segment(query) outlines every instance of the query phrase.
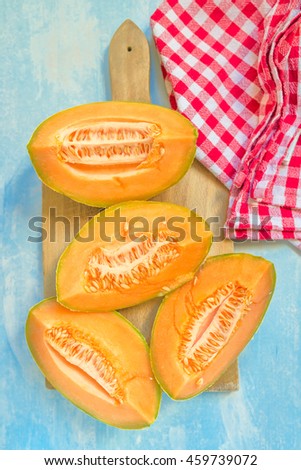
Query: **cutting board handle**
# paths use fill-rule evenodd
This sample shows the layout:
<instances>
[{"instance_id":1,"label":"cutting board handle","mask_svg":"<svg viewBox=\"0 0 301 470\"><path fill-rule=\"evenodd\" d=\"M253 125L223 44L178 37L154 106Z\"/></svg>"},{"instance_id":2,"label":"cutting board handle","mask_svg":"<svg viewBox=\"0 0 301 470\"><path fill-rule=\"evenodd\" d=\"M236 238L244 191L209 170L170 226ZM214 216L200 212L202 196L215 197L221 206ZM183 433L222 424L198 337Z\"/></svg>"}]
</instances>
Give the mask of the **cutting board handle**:
<instances>
[{"instance_id":1,"label":"cutting board handle","mask_svg":"<svg viewBox=\"0 0 301 470\"><path fill-rule=\"evenodd\" d=\"M115 33L111 41L109 49L109 60L112 100L117 101L121 101L150 102L150 55L148 42L143 32L130 20L128 19L121 24Z\"/></svg>"}]
</instances>

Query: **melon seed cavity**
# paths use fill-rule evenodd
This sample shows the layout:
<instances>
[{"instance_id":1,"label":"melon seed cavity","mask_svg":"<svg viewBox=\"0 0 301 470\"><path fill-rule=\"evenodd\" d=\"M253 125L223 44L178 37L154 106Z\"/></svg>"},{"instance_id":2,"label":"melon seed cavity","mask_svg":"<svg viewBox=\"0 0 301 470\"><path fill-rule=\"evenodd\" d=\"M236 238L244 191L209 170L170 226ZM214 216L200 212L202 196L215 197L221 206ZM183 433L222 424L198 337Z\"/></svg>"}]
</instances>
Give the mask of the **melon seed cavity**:
<instances>
[{"instance_id":1,"label":"melon seed cavity","mask_svg":"<svg viewBox=\"0 0 301 470\"><path fill-rule=\"evenodd\" d=\"M91 336L86 334L69 324L57 324L45 331L45 339L48 345L58 352L66 361L80 369L97 382L108 394L112 398L118 403L122 404L124 400L124 392L118 380L117 371L101 349L99 344Z\"/></svg>"},{"instance_id":2,"label":"melon seed cavity","mask_svg":"<svg viewBox=\"0 0 301 470\"><path fill-rule=\"evenodd\" d=\"M199 304L195 304L190 293L186 296L186 305L189 318L184 328L178 352L178 358L183 365L184 369L188 374L200 372L205 369L228 342L237 327L238 323L248 311L252 302L252 294L247 288L242 286L237 282L229 282L218 289L209 297Z\"/></svg>"},{"instance_id":3,"label":"melon seed cavity","mask_svg":"<svg viewBox=\"0 0 301 470\"><path fill-rule=\"evenodd\" d=\"M101 122L63 129L56 137L57 145L57 156L62 162L70 164L96 165L105 166L125 164L130 165L135 164L143 167L143 165L158 161L164 155L164 145L160 142L156 142L156 138L161 134L161 128L157 124L145 122L107 121Z\"/></svg>"},{"instance_id":4,"label":"melon seed cavity","mask_svg":"<svg viewBox=\"0 0 301 470\"><path fill-rule=\"evenodd\" d=\"M92 252L87 265L83 274L83 287L87 293L95 293L106 290L109 291L114 289L123 290L129 289L133 286L142 283L148 278L156 276L176 258L180 255L180 248L177 241L172 239L168 230L159 231L155 239L151 233L143 233L144 237L144 241L130 241L121 246L117 249L111 250L104 248L97 248Z\"/></svg>"}]
</instances>

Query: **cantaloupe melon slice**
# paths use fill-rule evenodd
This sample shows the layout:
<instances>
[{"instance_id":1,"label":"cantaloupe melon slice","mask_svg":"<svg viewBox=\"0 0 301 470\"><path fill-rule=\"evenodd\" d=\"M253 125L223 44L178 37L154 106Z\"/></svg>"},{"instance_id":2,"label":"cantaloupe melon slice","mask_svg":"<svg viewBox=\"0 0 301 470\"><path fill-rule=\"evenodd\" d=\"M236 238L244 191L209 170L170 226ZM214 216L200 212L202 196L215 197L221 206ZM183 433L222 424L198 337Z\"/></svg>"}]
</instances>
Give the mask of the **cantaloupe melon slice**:
<instances>
[{"instance_id":1,"label":"cantaloupe melon slice","mask_svg":"<svg viewBox=\"0 0 301 470\"><path fill-rule=\"evenodd\" d=\"M137 429L151 425L155 420L159 410L161 391L153 375L150 364L148 345L136 328L120 314L114 312L86 314L78 312L74 314L56 302L55 298L49 298L32 307L28 317L26 327L26 338L33 357L47 379L54 387L79 408L96 418L110 425L127 429Z\"/></svg>"},{"instance_id":2,"label":"cantaloupe melon slice","mask_svg":"<svg viewBox=\"0 0 301 470\"><path fill-rule=\"evenodd\" d=\"M193 160L196 149L197 130L190 121L176 111L152 104L109 101L82 105L62 111L46 119L34 132L28 144L28 150L33 165L39 177L47 186L75 200L92 206L105 207L122 201L147 199L161 192L177 182L188 170Z\"/></svg>"},{"instance_id":3,"label":"cantaloupe melon slice","mask_svg":"<svg viewBox=\"0 0 301 470\"><path fill-rule=\"evenodd\" d=\"M275 270L273 264L263 258L241 253L242 254L229 254L208 258L194 279L164 298L158 312L153 327L151 342L151 359L155 375L164 390L174 399L186 399L204 391L213 384L235 359L253 336L260 324L273 294L275 283Z\"/></svg>"}]
</instances>

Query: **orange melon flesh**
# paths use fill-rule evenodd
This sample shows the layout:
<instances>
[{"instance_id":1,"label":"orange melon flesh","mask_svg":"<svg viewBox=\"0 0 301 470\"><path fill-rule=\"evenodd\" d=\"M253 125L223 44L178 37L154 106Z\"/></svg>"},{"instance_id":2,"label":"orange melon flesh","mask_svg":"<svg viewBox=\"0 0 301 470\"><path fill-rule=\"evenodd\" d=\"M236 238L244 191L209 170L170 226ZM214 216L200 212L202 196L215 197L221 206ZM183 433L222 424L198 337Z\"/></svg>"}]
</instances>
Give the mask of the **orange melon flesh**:
<instances>
[{"instance_id":1,"label":"orange melon flesh","mask_svg":"<svg viewBox=\"0 0 301 470\"><path fill-rule=\"evenodd\" d=\"M212 236L203 219L186 208L169 203L132 201L109 208L97 215L81 229L77 236L66 249L60 258L57 268L57 298L61 304L72 310L97 311L108 311L135 305L157 296L162 296L191 279L208 252L211 244ZM137 230L138 236L145 237L146 241L137 242L131 227ZM121 228L125 232L124 241L117 241Z\"/></svg>"},{"instance_id":2,"label":"orange melon flesh","mask_svg":"<svg viewBox=\"0 0 301 470\"><path fill-rule=\"evenodd\" d=\"M209 258L201 268L194 279L164 298L158 311L153 328L151 342L151 361L156 378L168 395L174 399L179 400L190 398L202 392L212 385L237 357L255 333L261 322L272 296L275 283L275 272L273 264L265 259L247 254L229 254ZM228 327L221 331L225 327L224 318L222 327L216 320L218 315L223 315L222 310L227 312ZM208 338L216 340L208 346ZM219 333L222 338L219 344L217 340ZM205 319L205 314L201 317L201 311L208 314ZM210 330L212 336L206 336ZM223 299L221 288L225 294ZM241 296L239 301L237 291ZM213 303L214 296L217 304Z\"/></svg>"},{"instance_id":3,"label":"orange melon flesh","mask_svg":"<svg viewBox=\"0 0 301 470\"><path fill-rule=\"evenodd\" d=\"M133 429L146 427L153 423L156 418L159 409L161 392L151 370L148 347L142 335L122 316L115 312L90 314L80 313L74 314L56 302L54 297L43 301L32 308L29 314L26 326L26 338L33 357L43 373L51 384L75 405L95 418L115 427ZM99 372L94 370L92 361L87 365L88 352L76 359L75 348L73 344L73 353L68 356L66 342L48 343L49 332L60 327L72 332L86 348L90 348L90 355L95 350L94 365L97 359L101 365L105 359L116 374L112 377L117 380L121 390L120 395L121 399L110 393L96 379ZM75 359L79 364L74 363Z\"/></svg>"},{"instance_id":4,"label":"orange melon flesh","mask_svg":"<svg viewBox=\"0 0 301 470\"><path fill-rule=\"evenodd\" d=\"M104 207L127 200L147 199L159 193L174 184L187 172L195 156L197 131L190 121L177 112L160 106L141 103L115 102L114 101L82 105L62 111L45 120L34 132L28 145L28 150L33 165L39 177L47 186L77 201L93 206Z\"/></svg>"}]
</instances>

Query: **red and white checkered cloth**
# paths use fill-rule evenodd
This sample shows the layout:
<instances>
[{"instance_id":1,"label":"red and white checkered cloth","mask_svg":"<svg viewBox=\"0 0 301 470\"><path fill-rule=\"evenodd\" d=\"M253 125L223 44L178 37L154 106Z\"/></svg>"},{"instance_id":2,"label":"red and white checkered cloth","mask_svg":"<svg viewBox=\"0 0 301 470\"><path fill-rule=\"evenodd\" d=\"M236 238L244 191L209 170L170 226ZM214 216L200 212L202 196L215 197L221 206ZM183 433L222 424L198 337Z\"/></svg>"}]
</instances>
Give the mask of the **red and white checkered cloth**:
<instances>
[{"instance_id":1,"label":"red and white checkered cloth","mask_svg":"<svg viewBox=\"0 0 301 470\"><path fill-rule=\"evenodd\" d=\"M198 147L196 157L230 189L229 209L226 225L228 234L237 238L270 239L294 239L301 249L301 54L301 26L300 0L209 0L165 0L151 17L151 24L156 45L161 57L162 68L170 98L171 106L186 115L199 130Z\"/></svg>"}]
</instances>

